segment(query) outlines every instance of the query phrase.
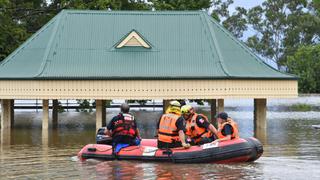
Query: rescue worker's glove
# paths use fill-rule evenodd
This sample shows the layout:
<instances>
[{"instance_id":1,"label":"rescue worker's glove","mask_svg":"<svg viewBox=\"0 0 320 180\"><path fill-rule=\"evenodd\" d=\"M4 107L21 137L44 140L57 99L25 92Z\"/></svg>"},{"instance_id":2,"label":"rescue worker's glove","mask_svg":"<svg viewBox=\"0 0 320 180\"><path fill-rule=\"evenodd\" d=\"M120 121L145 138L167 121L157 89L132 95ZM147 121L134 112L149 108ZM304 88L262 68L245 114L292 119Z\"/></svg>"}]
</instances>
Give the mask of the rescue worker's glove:
<instances>
[{"instance_id":1,"label":"rescue worker's glove","mask_svg":"<svg viewBox=\"0 0 320 180\"><path fill-rule=\"evenodd\" d=\"M186 149L190 148L190 144L188 143L182 143L182 146Z\"/></svg>"}]
</instances>

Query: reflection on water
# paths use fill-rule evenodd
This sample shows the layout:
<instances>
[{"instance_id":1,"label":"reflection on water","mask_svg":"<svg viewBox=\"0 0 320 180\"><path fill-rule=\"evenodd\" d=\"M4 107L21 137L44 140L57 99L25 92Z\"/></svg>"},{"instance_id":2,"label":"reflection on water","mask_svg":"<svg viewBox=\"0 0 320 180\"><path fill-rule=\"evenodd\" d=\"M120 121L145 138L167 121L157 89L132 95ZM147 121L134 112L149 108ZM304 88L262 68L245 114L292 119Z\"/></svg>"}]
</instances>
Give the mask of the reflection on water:
<instances>
[{"instance_id":1,"label":"reflection on water","mask_svg":"<svg viewBox=\"0 0 320 180\"><path fill-rule=\"evenodd\" d=\"M85 162L76 161L76 154L84 145L95 141L95 113L80 113L72 112L59 114L59 128L54 130L50 129L48 133L41 130L41 113L31 112L16 112L15 129L9 134L1 133L0 164L0 179L124 179L305 179L305 177L320 179L320 174L318 170L320 166L320 130L311 128L311 124L320 124L320 112L281 112L273 111L268 113L268 128L265 139L261 139L264 144L265 151L263 157L253 163L227 164L182 164L160 163L149 163L134 161L104 161L89 160ZM155 131L156 122L161 114L161 110L154 111L135 111L142 137L153 138ZM227 111L238 122L242 138L253 136L253 128L252 111L244 110L240 111ZM109 110L107 120L117 113L115 110ZM201 108L200 112L208 114L209 108Z\"/></svg>"}]
</instances>

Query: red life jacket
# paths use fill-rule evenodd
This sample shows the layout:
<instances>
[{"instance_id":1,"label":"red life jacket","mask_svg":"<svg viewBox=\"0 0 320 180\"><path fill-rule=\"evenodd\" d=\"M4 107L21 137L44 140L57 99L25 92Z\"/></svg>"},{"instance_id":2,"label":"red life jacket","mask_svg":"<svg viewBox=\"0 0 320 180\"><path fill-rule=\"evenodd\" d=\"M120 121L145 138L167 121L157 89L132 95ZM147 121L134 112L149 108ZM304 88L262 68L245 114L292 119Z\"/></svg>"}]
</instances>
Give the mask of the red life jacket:
<instances>
[{"instance_id":1,"label":"red life jacket","mask_svg":"<svg viewBox=\"0 0 320 180\"><path fill-rule=\"evenodd\" d=\"M114 129L112 132L112 137L118 136L120 135L124 135L132 137L135 137L136 135L136 125L134 120L134 116L130 114L121 113L118 115L119 119L118 120L114 122Z\"/></svg>"}]
</instances>

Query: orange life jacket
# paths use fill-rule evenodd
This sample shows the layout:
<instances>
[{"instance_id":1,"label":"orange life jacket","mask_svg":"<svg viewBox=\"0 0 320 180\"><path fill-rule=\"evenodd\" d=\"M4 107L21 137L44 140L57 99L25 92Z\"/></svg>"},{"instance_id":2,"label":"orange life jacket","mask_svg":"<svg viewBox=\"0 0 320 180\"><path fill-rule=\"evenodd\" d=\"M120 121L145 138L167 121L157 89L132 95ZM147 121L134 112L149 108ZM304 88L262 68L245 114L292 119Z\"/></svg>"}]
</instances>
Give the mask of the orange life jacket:
<instances>
[{"instance_id":1,"label":"orange life jacket","mask_svg":"<svg viewBox=\"0 0 320 180\"><path fill-rule=\"evenodd\" d=\"M202 137L211 137L212 135L210 131L209 131L205 128L199 127L196 122L196 120L199 115L203 117L205 121L208 121L207 117L201 114L194 113L192 117L191 116L191 120L187 120L186 125L186 135L187 135L191 138L197 143L200 142Z\"/></svg>"},{"instance_id":2,"label":"orange life jacket","mask_svg":"<svg viewBox=\"0 0 320 180\"><path fill-rule=\"evenodd\" d=\"M229 118L226 120L228 121L222 124L221 125L218 130L218 138L220 139L226 137L226 135L224 135L222 131L224 128L224 126L228 124L231 125L232 129L231 139L239 138L238 126L236 122L230 118Z\"/></svg>"},{"instance_id":3,"label":"orange life jacket","mask_svg":"<svg viewBox=\"0 0 320 180\"><path fill-rule=\"evenodd\" d=\"M179 117L178 115L169 113L169 114L163 114L160 120L158 132L158 140L164 142L168 143L172 143L174 141L180 141L178 131L176 125L176 121L177 121Z\"/></svg>"},{"instance_id":4,"label":"orange life jacket","mask_svg":"<svg viewBox=\"0 0 320 180\"><path fill-rule=\"evenodd\" d=\"M112 132L112 137L122 135L130 136L131 137L135 137L136 135L136 125L134 121L134 116L133 116L130 114L120 113L118 116L119 118L120 119L115 122L114 123L114 129Z\"/></svg>"}]
</instances>

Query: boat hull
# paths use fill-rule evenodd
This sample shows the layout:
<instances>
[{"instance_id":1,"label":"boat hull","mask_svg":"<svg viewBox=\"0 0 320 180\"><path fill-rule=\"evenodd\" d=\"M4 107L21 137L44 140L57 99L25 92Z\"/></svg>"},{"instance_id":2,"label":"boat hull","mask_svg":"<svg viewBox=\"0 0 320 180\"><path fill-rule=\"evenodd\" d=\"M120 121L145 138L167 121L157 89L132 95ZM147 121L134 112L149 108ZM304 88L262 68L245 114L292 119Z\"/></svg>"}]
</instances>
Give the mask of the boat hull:
<instances>
[{"instance_id":1,"label":"boat hull","mask_svg":"<svg viewBox=\"0 0 320 180\"><path fill-rule=\"evenodd\" d=\"M257 139L253 138L249 138L245 139L238 139L229 141L221 142L218 144L210 144L210 143L199 146L193 146L188 149L180 148L164 149L160 149L156 148L157 142L155 139L143 139L140 146L131 146L124 148L117 154L112 153L112 146L108 145L100 144L89 144L82 148L78 155L82 160L89 159L112 160L130 160L153 161L167 162L180 163L220 163L243 162L247 162L254 161L262 155L263 151L263 146Z\"/></svg>"}]
</instances>

